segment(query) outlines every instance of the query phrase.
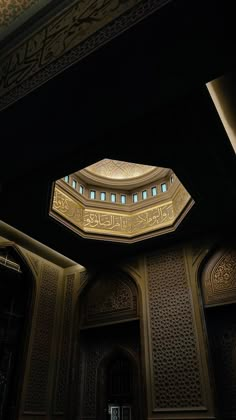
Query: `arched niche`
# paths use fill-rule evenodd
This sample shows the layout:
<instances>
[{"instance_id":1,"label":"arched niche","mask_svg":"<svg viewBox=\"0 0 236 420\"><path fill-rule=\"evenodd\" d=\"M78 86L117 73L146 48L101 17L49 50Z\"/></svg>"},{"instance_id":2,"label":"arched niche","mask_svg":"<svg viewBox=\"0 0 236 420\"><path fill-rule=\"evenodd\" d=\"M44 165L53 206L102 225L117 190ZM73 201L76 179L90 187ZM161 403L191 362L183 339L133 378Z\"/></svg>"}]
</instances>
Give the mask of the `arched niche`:
<instances>
[{"instance_id":1,"label":"arched niche","mask_svg":"<svg viewBox=\"0 0 236 420\"><path fill-rule=\"evenodd\" d=\"M97 372L97 420L103 420L106 414L112 418L112 408L117 409L120 418L129 419L138 419L140 415L140 409L139 402L141 401L140 386L139 387L140 379L139 365L136 354L120 346L112 348L108 353L106 353L99 364Z\"/></svg>"},{"instance_id":2,"label":"arched niche","mask_svg":"<svg viewBox=\"0 0 236 420\"><path fill-rule=\"evenodd\" d=\"M232 303L236 303L236 248L228 248L221 248L215 251L207 260L204 264L202 270L201 279L201 283L204 305L208 306L226 304Z\"/></svg>"},{"instance_id":3,"label":"arched niche","mask_svg":"<svg viewBox=\"0 0 236 420\"><path fill-rule=\"evenodd\" d=\"M131 276L123 271L120 270L116 271L110 271L98 273L95 277L91 279L89 283L83 291L80 297L80 327L82 328L102 324L117 322L139 318L140 309L138 291L135 283Z\"/></svg>"},{"instance_id":4,"label":"arched niche","mask_svg":"<svg viewBox=\"0 0 236 420\"><path fill-rule=\"evenodd\" d=\"M100 272L90 279L80 295L79 300L79 330L77 360L77 395L76 402L77 406L76 413L78 420L88 417L92 420L108 420L108 404L109 406L107 388L103 383L102 378L107 378L106 373L110 362L116 358L121 364L121 359L126 361L131 366L134 389L130 402L130 406L137 420L142 418L143 412L140 402L144 394L141 390L143 386L141 379L141 358L140 319L140 309L138 288L130 275L122 270L111 270Z\"/></svg>"},{"instance_id":5,"label":"arched niche","mask_svg":"<svg viewBox=\"0 0 236 420\"><path fill-rule=\"evenodd\" d=\"M236 419L236 337L236 246L227 244L213 250L204 260L201 265L199 272L200 287L207 335L209 348L209 361L214 385L215 405L219 417L225 420Z\"/></svg>"},{"instance_id":6,"label":"arched niche","mask_svg":"<svg viewBox=\"0 0 236 420\"><path fill-rule=\"evenodd\" d=\"M0 244L0 345L0 416L1 420L6 420L18 418L20 399L25 368L28 343L31 326L32 313L35 294L35 281L33 273L27 259L16 245L12 243Z\"/></svg>"}]
</instances>

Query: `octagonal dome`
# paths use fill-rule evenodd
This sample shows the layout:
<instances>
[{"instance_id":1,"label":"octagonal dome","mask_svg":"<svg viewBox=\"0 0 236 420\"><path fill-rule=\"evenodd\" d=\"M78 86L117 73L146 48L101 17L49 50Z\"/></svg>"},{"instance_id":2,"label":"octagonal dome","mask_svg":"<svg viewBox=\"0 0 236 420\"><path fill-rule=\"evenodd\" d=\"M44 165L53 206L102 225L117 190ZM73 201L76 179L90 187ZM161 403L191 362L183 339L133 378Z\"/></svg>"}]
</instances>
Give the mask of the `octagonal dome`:
<instances>
[{"instance_id":1,"label":"octagonal dome","mask_svg":"<svg viewBox=\"0 0 236 420\"><path fill-rule=\"evenodd\" d=\"M174 231L193 205L194 201L171 169L108 159L104 159L85 168L56 181L54 185L50 211L50 215L59 221L65 226L79 234L80 236L89 238L130 243Z\"/></svg>"}]
</instances>

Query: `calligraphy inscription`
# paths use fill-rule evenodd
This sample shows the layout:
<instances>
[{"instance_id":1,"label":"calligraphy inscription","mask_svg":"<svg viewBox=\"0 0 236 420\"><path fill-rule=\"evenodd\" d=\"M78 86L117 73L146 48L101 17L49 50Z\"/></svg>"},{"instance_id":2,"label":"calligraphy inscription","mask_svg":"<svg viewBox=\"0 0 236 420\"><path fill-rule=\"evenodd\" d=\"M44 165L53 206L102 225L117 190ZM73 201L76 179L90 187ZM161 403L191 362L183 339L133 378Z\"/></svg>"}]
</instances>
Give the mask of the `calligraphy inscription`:
<instances>
[{"instance_id":1,"label":"calligraphy inscription","mask_svg":"<svg viewBox=\"0 0 236 420\"><path fill-rule=\"evenodd\" d=\"M85 209L80 203L63 192L58 187L57 186L55 189L52 209L65 218L73 224L86 232L95 232L97 231L109 235L113 233L117 235L130 237L143 232L147 232L171 225L174 221L173 205L171 201L167 203L153 206L153 207L147 210L141 210L135 213L133 211L126 215L116 212L116 213L109 211Z\"/></svg>"},{"instance_id":2,"label":"calligraphy inscription","mask_svg":"<svg viewBox=\"0 0 236 420\"><path fill-rule=\"evenodd\" d=\"M26 39L3 58L0 63L0 109L4 108L51 78L69 66L78 61L143 18L172 0L79 0L48 21L33 34Z\"/></svg>"},{"instance_id":3,"label":"calligraphy inscription","mask_svg":"<svg viewBox=\"0 0 236 420\"><path fill-rule=\"evenodd\" d=\"M110 231L129 236L156 229L160 227L168 225L169 223L173 221L173 207L171 203L155 207L149 210L145 211L141 211L134 215L132 214L124 216L119 214L106 213L102 213L98 211L90 210L84 210L84 230L89 231L90 229L95 230L101 230L104 234L106 231Z\"/></svg>"},{"instance_id":4,"label":"calligraphy inscription","mask_svg":"<svg viewBox=\"0 0 236 420\"><path fill-rule=\"evenodd\" d=\"M76 202L65 194L56 188L55 188L52 208L58 213L62 215L64 217L69 221L70 221L80 228L84 227L83 226L83 210L82 206L80 206L78 202Z\"/></svg>"},{"instance_id":5,"label":"calligraphy inscription","mask_svg":"<svg viewBox=\"0 0 236 420\"><path fill-rule=\"evenodd\" d=\"M5 60L4 69L1 73L0 86L0 94L3 95L11 88L20 83L31 75L67 52L92 34L142 0L129 0L125 1L121 0L84 0L75 3L74 5L62 14L55 18L41 29L29 39L24 42L10 54Z\"/></svg>"}]
</instances>

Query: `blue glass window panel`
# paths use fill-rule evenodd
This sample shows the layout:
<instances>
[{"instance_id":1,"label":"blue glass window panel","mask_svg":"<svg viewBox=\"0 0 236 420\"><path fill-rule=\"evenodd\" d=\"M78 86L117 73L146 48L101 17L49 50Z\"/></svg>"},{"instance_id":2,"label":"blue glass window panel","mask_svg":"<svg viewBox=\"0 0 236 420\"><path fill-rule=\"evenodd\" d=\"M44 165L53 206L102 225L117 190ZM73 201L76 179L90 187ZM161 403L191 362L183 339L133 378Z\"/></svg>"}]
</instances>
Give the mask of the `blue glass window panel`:
<instances>
[{"instance_id":1,"label":"blue glass window panel","mask_svg":"<svg viewBox=\"0 0 236 420\"><path fill-rule=\"evenodd\" d=\"M152 196L156 196L157 194L157 187L155 186L156 187L152 187L151 190Z\"/></svg>"},{"instance_id":2,"label":"blue glass window panel","mask_svg":"<svg viewBox=\"0 0 236 420\"><path fill-rule=\"evenodd\" d=\"M126 204L126 195L122 194L121 193L120 200L122 204Z\"/></svg>"},{"instance_id":3,"label":"blue glass window panel","mask_svg":"<svg viewBox=\"0 0 236 420\"><path fill-rule=\"evenodd\" d=\"M100 197L101 201L105 201L106 199L106 193L105 192L101 192L100 195Z\"/></svg>"},{"instance_id":4,"label":"blue glass window panel","mask_svg":"<svg viewBox=\"0 0 236 420\"><path fill-rule=\"evenodd\" d=\"M138 201L138 195L139 194L135 193L133 195L133 203L137 203Z\"/></svg>"},{"instance_id":5,"label":"blue glass window panel","mask_svg":"<svg viewBox=\"0 0 236 420\"><path fill-rule=\"evenodd\" d=\"M115 193L111 193L111 202L115 203L116 201L116 194Z\"/></svg>"},{"instance_id":6,"label":"blue glass window panel","mask_svg":"<svg viewBox=\"0 0 236 420\"><path fill-rule=\"evenodd\" d=\"M147 190L143 190L145 191L142 191L142 198L143 200L147 199Z\"/></svg>"},{"instance_id":7,"label":"blue glass window panel","mask_svg":"<svg viewBox=\"0 0 236 420\"><path fill-rule=\"evenodd\" d=\"M90 199L96 199L96 191L92 190L90 192Z\"/></svg>"},{"instance_id":8,"label":"blue glass window panel","mask_svg":"<svg viewBox=\"0 0 236 420\"><path fill-rule=\"evenodd\" d=\"M167 191L167 187L166 183L162 183L164 184L161 184L161 190L162 192L166 192Z\"/></svg>"}]
</instances>

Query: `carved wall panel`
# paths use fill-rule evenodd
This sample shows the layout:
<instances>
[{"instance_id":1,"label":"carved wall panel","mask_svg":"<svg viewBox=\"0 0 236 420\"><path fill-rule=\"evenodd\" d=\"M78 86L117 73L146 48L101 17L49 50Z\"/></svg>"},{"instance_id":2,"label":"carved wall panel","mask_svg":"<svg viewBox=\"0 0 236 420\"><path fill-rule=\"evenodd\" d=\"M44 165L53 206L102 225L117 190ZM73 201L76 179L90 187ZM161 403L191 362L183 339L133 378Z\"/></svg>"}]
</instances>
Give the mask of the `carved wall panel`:
<instances>
[{"instance_id":1,"label":"carved wall panel","mask_svg":"<svg viewBox=\"0 0 236 420\"><path fill-rule=\"evenodd\" d=\"M115 325L109 328L109 327L100 328L96 331L87 331L81 333L81 339L83 342L80 348L81 349L80 354L80 371L81 373L79 378L80 384L79 383L80 394L79 411L80 413L79 420L83 420L87 419L96 420L96 412L97 402L96 398L97 392L97 373L99 365L103 358L117 348L124 348L134 354L138 362L140 355L139 333L136 328L129 327L128 323L121 325Z\"/></svg>"},{"instance_id":2,"label":"carved wall panel","mask_svg":"<svg viewBox=\"0 0 236 420\"><path fill-rule=\"evenodd\" d=\"M150 329L152 360L152 368L153 409L159 411L178 410L176 411L200 409L204 405L201 385L200 366L195 328L193 318L193 312L189 286L185 268L185 263L183 254L181 250L170 250L168 251L152 254L147 257L147 268L148 286Z\"/></svg>"},{"instance_id":3,"label":"carved wall panel","mask_svg":"<svg viewBox=\"0 0 236 420\"><path fill-rule=\"evenodd\" d=\"M138 310L137 289L129 275L123 272L111 272L105 274L99 275L85 293L83 299L84 303L81 309L81 321L84 326L88 325L108 322L112 320L120 320L128 318L134 318L138 316Z\"/></svg>"},{"instance_id":4,"label":"carved wall panel","mask_svg":"<svg viewBox=\"0 0 236 420\"><path fill-rule=\"evenodd\" d=\"M64 413L66 406L67 392L68 378L68 374L70 349L71 329L72 318L73 314L72 312L73 292L73 288L74 284L75 274L71 274L67 276L66 283L66 288L64 310L64 314L63 327L61 349L60 362L57 383L56 389L55 408L55 413Z\"/></svg>"},{"instance_id":5,"label":"carved wall panel","mask_svg":"<svg viewBox=\"0 0 236 420\"><path fill-rule=\"evenodd\" d=\"M223 304L224 303L236 302L236 250L220 250L216 253L215 253L206 266L203 271L202 278L202 285L203 297L205 305Z\"/></svg>"},{"instance_id":6,"label":"carved wall panel","mask_svg":"<svg viewBox=\"0 0 236 420\"><path fill-rule=\"evenodd\" d=\"M55 312L57 291L57 286L59 271L54 267L50 265L44 264L42 270L42 274L40 288L37 314L36 319L34 338L30 363L30 369L25 398L24 408L24 412L40 413L45 414L47 411L47 403L48 381L52 336L55 316Z\"/></svg>"}]
</instances>

